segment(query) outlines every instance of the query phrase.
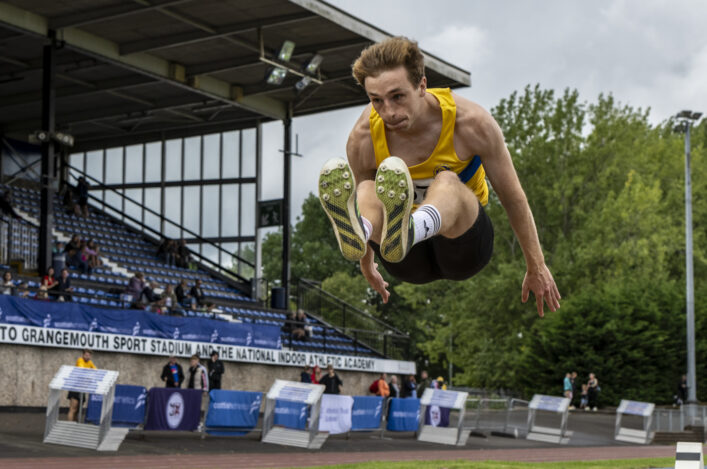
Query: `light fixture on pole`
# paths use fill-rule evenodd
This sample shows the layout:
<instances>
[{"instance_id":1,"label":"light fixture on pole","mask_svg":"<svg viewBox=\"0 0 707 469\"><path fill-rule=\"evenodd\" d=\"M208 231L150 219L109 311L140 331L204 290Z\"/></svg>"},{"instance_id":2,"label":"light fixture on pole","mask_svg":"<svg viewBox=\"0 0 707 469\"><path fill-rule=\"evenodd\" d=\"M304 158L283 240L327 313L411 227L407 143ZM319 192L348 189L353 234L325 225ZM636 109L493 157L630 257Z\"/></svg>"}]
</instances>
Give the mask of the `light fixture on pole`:
<instances>
[{"instance_id":1,"label":"light fixture on pole","mask_svg":"<svg viewBox=\"0 0 707 469\"><path fill-rule=\"evenodd\" d=\"M323 60L323 56L319 54L315 54L310 60L304 68L305 73L309 75L315 75L318 71L321 64ZM313 80L311 76L304 75L295 85L295 90L299 93L305 89Z\"/></svg>"},{"instance_id":2,"label":"light fixture on pole","mask_svg":"<svg viewBox=\"0 0 707 469\"><path fill-rule=\"evenodd\" d=\"M694 289L693 266L693 237L692 214L691 170L690 161L690 129L693 123L700 119L703 113L684 110L675 115L679 123L674 129L685 133L685 222L686 244L686 297L687 359L688 415L692 416L692 411L697 403L696 390L695 336L694 325Z\"/></svg>"},{"instance_id":3,"label":"light fixture on pole","mask_svg":"<svg viewBox=\"0 0 707 469\"><path fill-rule=\"evenodd\" d=\"M275 66L270 72L267 79L267 83L271 85L281 85L287 74L287 69L282 67ZM289 62L292 56L295 47L295 43L289 40L285 40L282 45L278 54L278 60L284 62Z\"/></svg>"}]
</instances>

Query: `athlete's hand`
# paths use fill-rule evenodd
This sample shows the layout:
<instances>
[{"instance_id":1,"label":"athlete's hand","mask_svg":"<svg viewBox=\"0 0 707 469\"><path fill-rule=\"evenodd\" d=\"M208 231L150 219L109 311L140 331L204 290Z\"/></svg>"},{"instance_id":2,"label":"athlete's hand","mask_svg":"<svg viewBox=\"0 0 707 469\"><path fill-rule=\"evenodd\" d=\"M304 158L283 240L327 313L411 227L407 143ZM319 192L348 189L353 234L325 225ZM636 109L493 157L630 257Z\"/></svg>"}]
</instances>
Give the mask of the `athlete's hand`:
<instances>
[{"instance_id":1,"label":"athlete's hand","mask_svg":"<svg viewBox=\"0 0 707 469\"><path fill-rule=\"evenodd\" d=\"M553 312L560 308L559 301L561 297L555 282L547 266L543 263L542 267L536 270L527 270L522 286L522 301L524 304L528 300L530 290L534 293L538 312L540 317L544 316L544 310L543 300Z\"/></svg>"},{"instance_id":2,"label":"athlete's hand","mask_svg":"<svg viewBox=\"0 0 707 469\"><path fill-rule=\"evenodd\" d=\"M387 303L390 295L389 291L387 290L388 284L383 278L378 269L378 264L374 262L373 251L369 246L363 258L360 261L361 272L364 276L372 288L382 296L383 303Z\"/></svg>"}]
</instances>

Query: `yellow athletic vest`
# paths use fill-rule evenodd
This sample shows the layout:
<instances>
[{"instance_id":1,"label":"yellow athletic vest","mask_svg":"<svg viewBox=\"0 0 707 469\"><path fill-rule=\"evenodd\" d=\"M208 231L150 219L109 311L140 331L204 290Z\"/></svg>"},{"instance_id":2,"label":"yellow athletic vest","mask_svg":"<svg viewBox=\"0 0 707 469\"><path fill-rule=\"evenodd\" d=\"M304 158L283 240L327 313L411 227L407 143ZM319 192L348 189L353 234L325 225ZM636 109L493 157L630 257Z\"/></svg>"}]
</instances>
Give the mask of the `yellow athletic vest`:
<instances>
[{"instance_id":1,"label":"yellow athletic vest","mask_svg":"<svg viewBox=\"0 0 707 469\"><path fill-rule=\"evenodd\" d=\"M429 186L437 173L444 170L450 170L458 174L460 180L472 190L484 207L488 201L488 188L485 178L485 171L481 163L481 158L477 155L467 161L461 161L455 153L453 138L456 118L456 105L449 88L431 88L426 91L433 95L439 102L442 112L443 123L439 139L431 155L422 163L408 167L415 187L415 193L414 206L420 205ZM372 107L369 119L371 136L374 148L377 168L390 154L386 139L384 123L377 111Z\"/></svg>"}]
</instances>

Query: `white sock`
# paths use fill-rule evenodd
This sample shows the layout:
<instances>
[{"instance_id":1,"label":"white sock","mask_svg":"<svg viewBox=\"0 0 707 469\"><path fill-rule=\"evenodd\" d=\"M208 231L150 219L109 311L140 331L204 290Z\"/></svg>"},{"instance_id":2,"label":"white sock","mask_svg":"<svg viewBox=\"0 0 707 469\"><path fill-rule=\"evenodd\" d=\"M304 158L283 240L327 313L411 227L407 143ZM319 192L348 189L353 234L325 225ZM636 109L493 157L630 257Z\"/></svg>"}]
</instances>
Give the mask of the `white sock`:
<instances>
[{"instance_id":1,"label":"white sock","mask_svg":"<svg viewBox=\"0 0 707 469\"><path fill-rule=\"evenodd\" d=\"M372 225L370 221L365 218L365 217L361 216L361 219L363 223L363 227L365 236L365 241L368 242L371 236L372 230Z\"/></svg>"},{"instance_id":2,"label":"white sock","mask_svg":"<svg viewBox=\"0 0 707 469\"><path fill-rule=\"evenodd\" d=\"M434 205L426 204L419 207L412 215L414 226L414 237L413 244L416 244L437 234L441 228L441 215Z\"/></svg>"}]
</instances>

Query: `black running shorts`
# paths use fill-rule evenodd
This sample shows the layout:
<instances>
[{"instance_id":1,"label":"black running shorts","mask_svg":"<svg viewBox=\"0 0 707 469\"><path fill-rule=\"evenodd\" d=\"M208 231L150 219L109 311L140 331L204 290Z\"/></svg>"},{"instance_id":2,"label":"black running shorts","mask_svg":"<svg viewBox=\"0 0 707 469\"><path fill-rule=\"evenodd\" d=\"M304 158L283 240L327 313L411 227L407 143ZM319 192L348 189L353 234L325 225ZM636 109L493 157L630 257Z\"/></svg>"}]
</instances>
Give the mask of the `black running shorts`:
<instances>
[{"instance_id":1,"label":"black running shorts","mask_svg":"<svg viewBox=\"0 0 707 469\"><path fill-rule=\"evenodd\" d=\"M402 281L417 284L422 284L442 279L457 280L467 279L478 273L490 260L493 250L494 233L492 223L480 203L479 212L476 220L470 229L459 237L452 239L437 235L413 246L405 258L399 263L388 263L381 257L379 247L376 243L370 243L378 257L378 261L388 273Z\"/></svg>"}]
</instances>

